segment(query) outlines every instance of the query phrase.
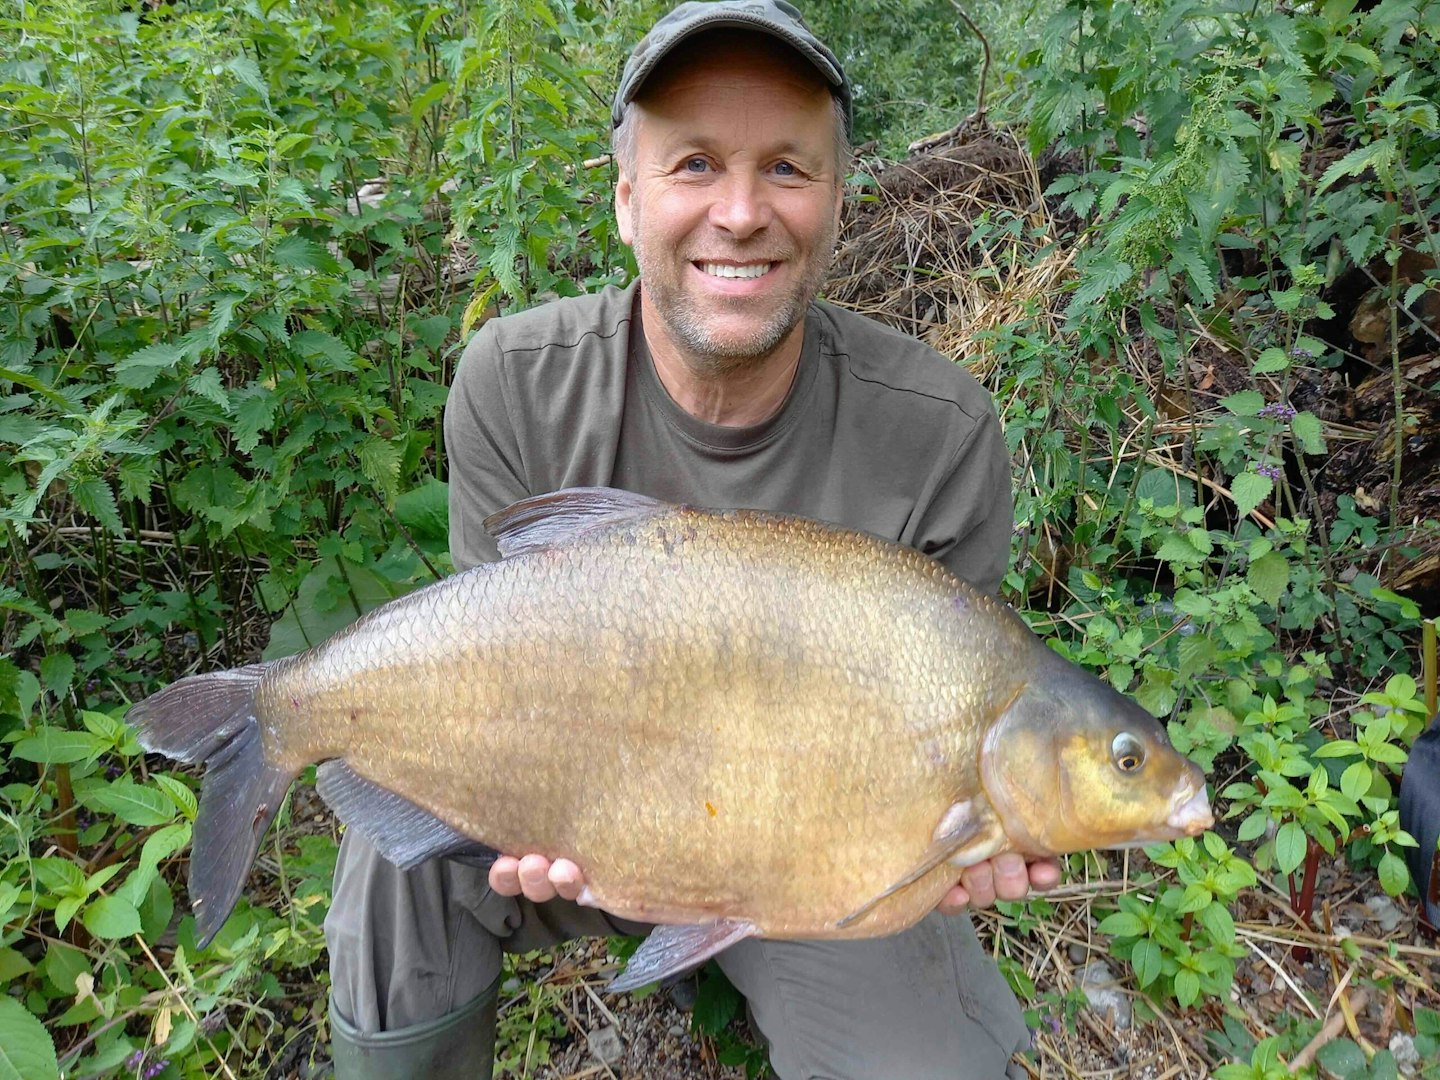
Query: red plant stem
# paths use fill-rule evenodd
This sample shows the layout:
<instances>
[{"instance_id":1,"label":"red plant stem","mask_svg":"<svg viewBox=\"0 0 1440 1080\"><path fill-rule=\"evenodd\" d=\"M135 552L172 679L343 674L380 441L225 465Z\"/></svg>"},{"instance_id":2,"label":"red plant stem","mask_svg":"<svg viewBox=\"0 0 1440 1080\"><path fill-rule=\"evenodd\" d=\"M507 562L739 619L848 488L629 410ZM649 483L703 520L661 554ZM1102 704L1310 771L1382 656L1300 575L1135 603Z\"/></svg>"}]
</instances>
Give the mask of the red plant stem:
<instances>
[{"instance_id":1,"label":"red plant stem","mask_svg":"<svg viewBox=\"0 0 1440 1080\"><path fill-rule=\"evenodd\" d=\"M1313 838L1307 837L1307 847L1304 865L1304 876L1297 904L1294 898L1293 874L1291 878L1292 908L1306 926L1313 929L1312 918L1320 857L1323 850ZM1292 958L1300 962L1308 959L1311 950L1298 945L1292 947Z\"/></svg>"}]
</instances>

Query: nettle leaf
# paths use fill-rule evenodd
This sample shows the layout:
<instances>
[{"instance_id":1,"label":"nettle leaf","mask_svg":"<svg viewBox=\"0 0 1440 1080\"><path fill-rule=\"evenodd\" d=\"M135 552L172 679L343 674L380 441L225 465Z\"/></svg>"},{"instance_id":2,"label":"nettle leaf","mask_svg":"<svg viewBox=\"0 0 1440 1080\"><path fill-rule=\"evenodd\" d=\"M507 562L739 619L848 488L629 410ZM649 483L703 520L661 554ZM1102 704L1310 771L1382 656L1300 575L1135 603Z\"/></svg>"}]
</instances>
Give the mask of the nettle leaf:
<instances>
[{"instance_id":1,"label":"nettle leaf","mask_svg":"<svg viewBox=\"0 0 1440 1080\"><path fill-rule=\"evenodd\" d=\"M329 251L314 241L295 234L290 234L281 239L272 250L272 258L279 265L296 269L314 270L329 273L340 273L342 269L341 265Z\"/></svg>"},{"instance_id":2,"label":"nettle leaf","mask_svg":"<svg viewBox=\"0 0 1440 1080\"><path fill-rule=\"evenodd\" d=\"M1136 500L1149 498L1155 508L1175 506L1185 509L1194 505L1195 493L1193 481L1167 469L1156 467L1147 470L1141 477L1136 487Z\"/></svg>"},{"instance_id":3,"label":"nettle leaf","mask_svg":"<svg viewBox=\"0 0 1440 1080\"><path fill-rule=\"evenodd\" d=\"M231 410L229 397L222 384L219 369L215 367L207 367L191 376L186 385L190 391L214 403L228 414Z\"/></svg>"},{"instance_id":4,"label":"nettle leaf","mask_svg":"<svg viewBox=\"0 0 1440 1080\"><path fill-rule=\"evenodd\" d=\"M1166 535L1163 542L1157 552L1157 556L1163 560L1187 566L1199 566L1205 561L1205 557L1186 536L1170 530Z\"/></svg>"},{"instance_id":5,"label":"nettle leaf","mask_svg":"<svg viewBox=\"0 0 1440 1080\"><path fill-rule=\"evenodd\" d=\"M40 677L44 687L58 696L67 691L72 683L76 666L73 658L65 651L49 653L40 662Z\"/></svg>"},{"instance_id":6,"label":"nettle leaf","mask_svg":"<svg viewBox=\"0 0 1440 1080\"><path fill-rule=\"evenodd\" d=\"M1290 365L1290 360L1284 349L1277 347L1271 347L1262 351L1252 369L1255 374L1264 374L1285 371Z\"/></svg>"},{"instance_id":7,"label":"nettle leaf","mask_svg":"<svg viewBox=\"0 0 1440 1080\"><path fill-rule=\"evenodd\" d=\"M290 342L292 350L302 359L311 360L325 360L330 370L352 372L356 370L354 363L355 353L343 342L326 332L317 330L305 330L293 335Z\"/></svg>"},{"instance_id":8,"label":"nettle leaf","mask_svg":"<svg viewBox=\"0 0 1440 1080\"><path fill-rule=\"evenodd\" d=\"M170 373L185 357L185 349L177 345L161 343L145 347L124 357L116 366L113 373L114 380L122 386L138 390L148 389L161 375Z\"/></svg>"},{"instance_id":9,"label":"nettle leaf","mask_svg":"<svg viewBox=\"0 0 1440 1080\"><path fill-rule=\"evenodd\" d=\"M1383 176L1393 163L1396 155L1396 145L1389 137L1378 139L1367 146L1359 147L1332 164L1324 173L1316 190L1317 194L1322 193L1342 177L1357 175L1372 167Z\"/></svg>"},{"instance_id":10,"label":"nettle leaf","mask_svg":"<svg viewBox=\"0 0 1440 1080\"><path fill-rule=\"evenodd\" d=\"M79 509L100 521L109 531L118 534L125 532L113 491L105 480L99 477L90 477L84 479L72 480L69 485L69 491Z\"/></svg>"},{"instance_id":11,"label":"nettle leaf","mask_svg":"<svg viewBox=\"0 0 1440 1080\"><path fill-rule=\"evenodd\" d=\"M20 1001L8 996L0 996L0 1080L59 1080L59 1068L53 1040L40 1021Z\"/></svg>"},{"instance_id":12,"label":"nettle leaf","mask_svg":"<svg viewBox=\"0 0 1440 1080\"><path fill-rule=\"evenodd\" d=\"M405 492L397 497L394 508L397 518L412 534L417 540L426 539L443 542L448 540L448 485L432 477L423 485Z\"/></svg>"},{"instance_id":13,"label":"nettle leaf","mask_svg":"<svg viewBox=\"0 0 1440 1080\"><path fill-rule=\"evenodd\" d=\"M1290 564L1280 553L1271 552L1258 559L1251 561L1246 571L1247 581L1253 591L1263 600L1272 607L1276 607L1290 580Z\"/></svg>"},{"instance_id":14,"label":"nettle leaf","mask_svg":"<svg viewBox=\"0 0 1440 1080\"><path fill-rule=\"evenodd\" d=\"M246 454L253 452L259 444L261 434L271 429L277 407L278 398L274 392L260 384L253 384L235 393L232 397L235 418L232 430L235 437L237 449Z\"/></svg>"},{"instance_id":15,"label":"nettle leaf","mask_svg":"<svg viewBox=\"0 0 1440 1080\"><path fill-rule=\"evenodd\" d=\"M360 446L359 461L363 473L384 495L387 503L393 502L398 491L400 466L404 451L403 446L377 436L370 436Z\"/></svg>"},{"instance_id":16,"label":"nettle leaf","mask_svg":"<svg viewBox=\"0 0 1440 1080\"><path fill-rule=\"evenodd\" d=\"M1341 1037L1321 1047L1316 1055L1316 1061L1332 1074L1344 1080L1362 1077L1366 1074L1367 1060L1361 1048L1354 1042Z\"/></svg>"},{"instance_id":17,"label":"nettle leaf","mask_svg":"<svg viewBox=\"0 0 1440 1080\"><path fill-rule=\"evenodd\" d=\"M1130 263L1102 256L1087 267L1081 278L1080 284L1065 313L1067 319L1076 319L1084 309L1101 300L1109 299L1134 277L1134 269Z\"/></svg>"},{"instance_id":18,"label":"nettle leaf","mask_svg":"<svg viewBox=\"0 0 1440 1080\"><path fill-rule=\"evenodd\" d=\"M1237 513L1242 517L1247 516L1272 493L1274 484L1271 478L1251 472L1244 472L1235 477L1232 484L1232 495L1236 504Z\"/></svg>"},{"instance_id":19,"label":"nettle leaf","mask_svg":"<svg viewBox=\"0 0 1440 1080\"><path fill-rule=\"evenodd\" d=\"M1305 411L1297 414L1290 422L1292 431L1306 454L1322 454L1326 451L1320 420L1311 412Z\"/></svg>"}]
</instances>

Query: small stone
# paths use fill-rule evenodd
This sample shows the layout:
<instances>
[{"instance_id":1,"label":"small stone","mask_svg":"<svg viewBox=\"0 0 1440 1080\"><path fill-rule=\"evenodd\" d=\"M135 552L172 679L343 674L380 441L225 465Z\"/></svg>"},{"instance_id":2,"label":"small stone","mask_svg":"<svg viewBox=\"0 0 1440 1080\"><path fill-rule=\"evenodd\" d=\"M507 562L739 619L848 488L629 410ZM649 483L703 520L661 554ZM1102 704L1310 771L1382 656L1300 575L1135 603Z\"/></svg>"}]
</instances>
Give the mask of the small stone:
<instances>
[{"instance_id":1,"label":"small stone","mask_svg":"<svg viewBox=\"0 0 1440 1080\"><path fill-rule=\"evenodd\" d=\"M522 984L521 980L517 977L512 976L504 981L501 986L501 993L509 995L517 993L520 989Z\"/></svg>"},{"instance_id":2,"label":"small stone","mask_svg":"<svg viewBox=\"0 0 1440 1080\"><path fill-rule=\"evenodd\" d=\"M606 1025L587 1034L587 1043L592 1054L605 1065L614 1065L624 1056L624 1048L620 1036L613 1025Z\"/></svg>"},{"instance_id":3,"label":"small stone","mask_svg":"<svg viewBox=\"0 0 1440 1080\"><path fill-rule=\"evenodd\" d=\"M667 1033L670 1037L678 1039L685 1035L685 1030L683 1026L678 1024L668 1026Z\"/></svg>"},{"instance_id":4,"label":"small stone","mask_svg":"<svg viewBox=\"0 0 1440 1080\"><path fill-rule=\"evenodd\" d=\"M1084 964L1089 953L1088 949L1085 945L1078 943L1071 943L1068 947L1068 955L1071 963L1077 965Z\"/></svg>"},{"instance_id":5,"label":"small stone","mask_svg":"<svg viewBox=\"0 0 1440 1080\"><path fill-rule=\"evenodd\" d=\"M1397 1031L1391 1037L1388 1046L1399 1070L1406 1075L1414 1075L1419 1065L1419 1055L1414 1043L1413 1037L1405 1033Z\"/></svg>"},{"instance_id":6,"label":"small stone","mask_svg":"<svg viewBox=\"0 0 1440 1080\"><path fill-rule=\"evenodd\" d=\"M1371 919L1379 923L1383 933L1392 933L1406 918L1389 896L1380 895L1371 897L1365 901L1365 906L1369 910Z\"/></svg>"},{"instance_id":7,"label":"small stone","mask_svg":"<svg viewBox=\"0 0 1440 1080\"><path fill-rule=\"evenodd\" d=\"M1117 1030L1126 1030L1131 1026L1132 1010L1129 998L1119 987L1112 972L1104 961L1097 960L1088 964L1082 969L1080 986L1091 1007L1098 1015L1112 1023Z\"/></svg>"}]
</instances>

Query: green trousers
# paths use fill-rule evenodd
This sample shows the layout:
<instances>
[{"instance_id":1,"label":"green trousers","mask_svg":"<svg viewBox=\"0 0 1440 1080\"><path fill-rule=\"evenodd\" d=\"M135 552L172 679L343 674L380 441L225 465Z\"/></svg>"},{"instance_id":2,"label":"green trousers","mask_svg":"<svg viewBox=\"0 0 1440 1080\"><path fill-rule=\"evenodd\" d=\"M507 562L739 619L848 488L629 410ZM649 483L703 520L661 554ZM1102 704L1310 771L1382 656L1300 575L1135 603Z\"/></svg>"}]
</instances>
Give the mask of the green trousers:
<instances>
[{"instance_id":1,"label":"green trousers","mask_svg":"<svg viewBox=\"0 0 1440 1080\"><path fill-rule=\"evenodd\" d=\"M407 872L398 871L352 830L342 843L331 908L325 924L331 967L336 1080L489 1078L492 1068L496 990L504 951L528 952L581 936L644 933L650 928L561 900L539 905L491 893L483 869L456 859L438 859ZM1010 988L978 943L969 917L932 915L905 932L881 939L816 942L746 940L723 953L717 962L746 999L751 1019L767 1043L773 1070L783 1080L995 1080L1026 1075L1011 1055L1029 1045L1029 1034Z\"/></svg>"}]
</instances>

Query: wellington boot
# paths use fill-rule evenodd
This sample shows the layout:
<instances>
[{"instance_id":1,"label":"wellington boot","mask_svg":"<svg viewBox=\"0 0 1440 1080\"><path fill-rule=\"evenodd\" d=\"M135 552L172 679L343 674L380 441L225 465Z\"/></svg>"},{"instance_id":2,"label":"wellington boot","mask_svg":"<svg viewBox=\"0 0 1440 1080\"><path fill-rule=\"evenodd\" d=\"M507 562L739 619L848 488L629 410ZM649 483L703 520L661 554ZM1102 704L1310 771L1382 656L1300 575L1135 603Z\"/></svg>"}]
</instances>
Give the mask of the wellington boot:
<instances>
[{"instance_id":1,"label":"wellington boot","mask_svg":"<svg viewBox=\"0 0 1440 1080\"><path fill-rule=\"evenodd\" d=\"M433 1021L394 1030L363 1034L331 1008L330 1012L331 1046L336 1080L492 1080L498 985L498 976L495 983L464 1008Z\"/></svg>"}]
</instances>

